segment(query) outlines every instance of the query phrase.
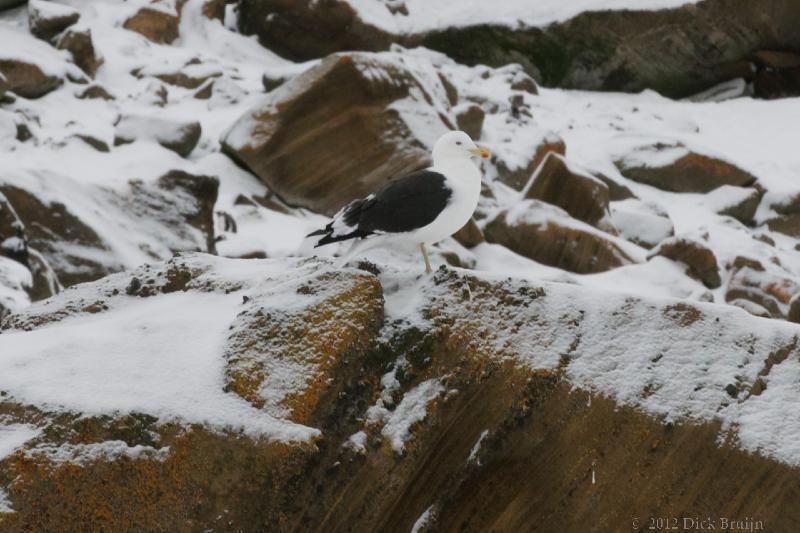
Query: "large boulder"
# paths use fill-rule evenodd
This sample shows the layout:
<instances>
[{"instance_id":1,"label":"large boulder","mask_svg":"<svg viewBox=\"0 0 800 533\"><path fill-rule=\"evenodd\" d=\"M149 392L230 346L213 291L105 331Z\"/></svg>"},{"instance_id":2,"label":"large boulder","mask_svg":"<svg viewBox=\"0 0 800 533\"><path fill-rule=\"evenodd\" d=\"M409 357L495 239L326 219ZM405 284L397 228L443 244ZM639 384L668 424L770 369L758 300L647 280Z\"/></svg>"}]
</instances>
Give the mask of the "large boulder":
<instances>
[{"instance_id":1,"label":"large boulder","mask_svg":"<svg viewBox=\"0 0 800 533\"><path fill-rule=\"evenodd\" d=\"M330 0L323 2L300 0L240 0L239 5L239 28L243 34L256 34L264 46L290 59L304 60L326 56L332 53L348 50L385 50L395 40L392 35L364 21L349 2L342 0ZM384 9L379 4L375 9Z\"/></svg>"},{"instance_id":2,"label":"large boulder","mask_svg":"<svg viewBox=\"0 0 800 533\"><path fill-rule=\"evenodd\" d=\"M565 212L558 208L535 200L526 200L509 209L502 211L486 224L484 231L487 241L503 245L515 252L543 264L582 274L602 272L631 263L634 261L620 244L610 236L586 224L570 218Z\"/></svg>"},{"instance_id":3,"label":"large boulder","mask_svg":"<svg viewBox=\"0 0 800 533\"><path fill-rule=\"evenodd\" d=\"M685 265L689 276L701 282L708 288L716 288L720 286L721 282L718 263L715 255L711 249L697 240L684 237L672 237L661 242L658 247L653 250L648 254L648 258L662 256Z\"/></svg>"},{"instance_id":4,"label":"large boulder","mask_svg":"<svg viewBox=\"0 0 800 533\"><path fill-rule=\"evenodd\" d=\"M592 225L597 225L602 219L608 215L609 197L609 190L606 184L586 171L570 164L564 157L556 153L549 153L539 167L523 191L523 198L540 200L562 208L572 217Z\"/></svg>"},{"instance_id":5,"label":"large boulder","mask_svg":"<svg viewBox=\"0 0 800 533\"><path fill-rule=\"evenodd\" d=\"M670 146L654 145L643 148L616 162L620 171L626 178L667 191L682 193L706 193L725 185L744 187L752 186L756 181L754 176L730 163L716 158L696 153L679 146Z\"/></svg>"},{"instance_id":6,"label":"large boulder","mask_svg":"<svg viewBox=\"0 0 800 533\"><path fill-rule=\"evenodd\" d=\"M792 432L761 431L799 401L791 355L796 348L797 326L758 321L721 306L635 298L559 283L534 284L469 276L472 299L463 297L465 278L444 268L421 285L412 275L386 265L365 265L381 274L334 268L323 260L235 260L189 254L75 288L3 319L0 342L0 430L5 442L0 459L1 521L11 531L157 531L226 529L246 531L409 531L427 522L445 530L489 531L583 531L586 523L629 524L632 516L677 516L688 507L705 516L756 516L778 531L791 531L800 518L794 502L797 455ZM741 484L742 476L761 480L756 484ZM520 511L519 501L538 502Z\"/></svg>"},{"instance_id":7,"label":"large boulder","mask_svg":"<svg viewBox=\"0 0 800 533\"><path fill-rule=\"evenodd\" d=\"M437 138L453 126L446 114L449 110L446 87L430 63L397 53L371 54L335 54L271 92L262 103L239 119L223 137L223 148L229 155L250 169L287 203L330 215L354 198L368 194L391 178L424 167L430 163L429 151Z\"/></svg>"}]
</instances>

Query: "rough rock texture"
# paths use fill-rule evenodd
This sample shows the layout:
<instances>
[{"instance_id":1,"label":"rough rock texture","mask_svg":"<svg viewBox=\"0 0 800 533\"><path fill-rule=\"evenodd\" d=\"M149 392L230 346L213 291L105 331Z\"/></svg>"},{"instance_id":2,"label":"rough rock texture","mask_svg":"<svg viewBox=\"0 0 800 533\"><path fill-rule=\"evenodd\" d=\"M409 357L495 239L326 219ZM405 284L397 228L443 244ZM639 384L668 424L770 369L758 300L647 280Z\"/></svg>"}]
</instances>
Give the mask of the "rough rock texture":
<instances>
[{"instance_id":1,"label":"rough rock texture","mask_svg":"<svg viewBox=\"0 0 800 533\"><path fill-rule=\"evenodd\" d=\"M59 49L67 50L71 55L75 64L85 73L93 79L96 72L101 63L96 54L89 28L84 30L70 30L66 32L59 38L56 46Z\"/></svg>"},{"instance_id":2,"label":"rough rock texture","mask_svg":"<svg viewBox=\"0 0 800 533\"><path fill-rule=\"evenodd\" d=\"M148 7L144 7L131 17L124 22L123 27L129 30L139 33L154 43L163 44L168 44L174 41L179 36L179 17L168 12Z\"/></svg>"},{"instance_id":3,"label":"rough rock texture","mask_svg":"<svg viewBox=\"0 0 800 533\"><path fill-rule=\"evenodd\" d=\"M682 148L654 146L645 149L628 159L616 162L620 172L629 179L667 191L682 193L706 193L725 185L744 187L752 186L756 180L752 175L725 161L692 152ZM657 158L652 162L647 161L649 157Z\"/></svg>"},{"instance_id":4,"label":"rough rock texture","mask_svg":"<svg viewBox=\"0 0 800 533\"><path fill-rule=\"evenodd\" d=\"M62 79L56 76L45 74L37 65L20 60L0 58L0 72L6 79L7 90L13 92L19 96L26 98L38 98L48 93L57 88L63 83Z\"/></svg>"},{"instance_id":5,"label":"rough rock texture","mask_svg":"<svg viewBox=\"0 0 800 533\"><path fill-rule=\"evenodd\" d=\"M767 316L773 318L786 318L791 316L792 302L793 298L800 293L800 285L786 273L780 274L772 264L768 271L761 262L755 259L739 256L732 262L730 275L726 286L725 297L725 302L745 301L756 305L766 311ZM747 306L743 306L747 311L752 312Z\"/></svg>"},{"instance_id":6,"label":"rough rock texture","mask_svg":"<svg viewBox=\"0 0 800 533\"><path fill-rule=\"evenodd\" d=\"M445 53L460 63L498 66L520 62L527 71L546 85L593 90L617 90L637 92L649 87L671 97L689 96L741 75L741 65L749 66L754 53L764 50L799 51L800 42L794 22L800 18L800 6L793 0L709 0L672 9L635 11L629 10L584 12L569 20L540 28L482 25L448 28L418 35L391 35L362 21L345 2L338 0L327 2L298 2L290 0L242 0L239 21L243 33L257 34L263 43L284 56L295 59L309 59L344 50L385 50L394 41L410 47L420 45ZM784 86L785 73L763 70L767 74L757 83L768 93Z\"/></svg>"},{"instance_id":7,"label":"rough rock texture","mask_svg":"<svg viewBox=\"0 0 800 533\"><path fill-rule=\"evenodd\" d=\"M456 122L459 130L466 132L473 140L478 141L481 135L485 114L481 107L476 104L468 104L462 109L456 110Z\"/></svg>"},{"instance_id":8,"label":"rough rock texture","mask_svg":"<svg viewBox=\"0 0 800 533\"><path fill-rule=\"evenodd\" d=\"M347 2L340 0L330 0L323 2L310 2L291 0L240 0L239 29L246 34L256 34L263 45L285 57L296 60L303 60L321 57L337 52L348 50L364 50L375 51L387 49L395 39L383 31L363 22Z\"/></svg>"},{"instance_id":9,"label":"rough rock texture","mask_svg":"<svg viewBox=\"0 0 800 533\"><path fill-rule=\"evenodd\" d=\"M214 252L213 208L217 198L218 180L212 177L191 175L181 171L171 171L152 183L133 181L127 194L103 189L90 189L83 192L95 201L99 209L115 215L114 223L127 227L133 241L141 239L138 246L154 259L162 259L165 253L200 250ZM24 226L29 245L32 249L37 250L57 274L58 280L66 286L93 280L124 268L124 251L112 249L102 235L109 229L103 219L83 218L79 206L52 201L13 185L0 181L0 194L5 196Z\"/></svg>"},{"instance_id":10,"label":"rough rock texture","mask_svg":"<svg viewBox=\"0 0 800 533\"><path fill-rule=\"evenodd\" d=\"M723 387L701 371L695 377L668 371L681 348L643 346L638 372L653 372L651 381L628 388L637 402L669 396L672 382L695 380L723 409L736 395L743 404L756 403L771 387L797 342L787 330L771 342L761 342L761 324L748 319L728 326L735 313L715 307L611 297L598 313L582 289L470 278L472 300L464 300L462 276L443 268L418 288L422 315L412 323L382 320L383 298L398 290L368 272L334 271L319 262L300 261L279 273L268 260L249 271L241 269L252 262L185 256L63 293L55 299L3 320L3 338L75 318L102 317L120 305L138 306L184 294L225 294L245 297L225 343L226 353L253 357L247 361L293 358L305 372L283 389L275 381L260 390L282 398L273 407L290 407L278 416L299 418L321 430L314 439L283 441L161 419L146 412L94 416L48 409L8 397L0 398L1 424L26 424L43 429L16 452L0 459L0 484L13 511L0 514L3 531L193 531L220 528L241 531L409 531L427 511L427 527L445 531L586 531L586 523L597 524L597 531L627 531L634 517L681 515L687 508L702 516L754 516L775 531L790 532L799 519L797 468L736 447L735 429L723 429L716 420L667 419L574 384L584 363L582 351L619 351L614 339L657 338L665 331L680 328L682 340L695 348L694 359L708 357L707 336L719 334L725 357L756 361L745 381ZM272 302L286 296L302 302L292 310L280 309ZM417 408L418 414L398 436L396 422ZM514 362L535 352L553 363ZM140 289L124 292L132 275L140 281ZM241 272L269 271L267 282ZM300 336L314 318L313 338ZM622 358L617 362L624 368L638 363Z\"/></svg>"},{"instance_id":11,"label":"rough rock texture","mask_svg":"<svg viewBox=\"0 0 800 533\"><path fill-rule=\"evenodd\" d=\"M675 237L665 240L649 254L648 259L657 256L662 256L687 266L687 274L701 282L709 288L716 288L720 286L721 282L717 260L711 249L696 240L682 237Z\"/></svg>"},{"instance_id":12,"label":"rough rock texture","mask_svg":"<svg viewBox=\"0 0 800 533\"><path fill-rule=\"evenodd\" d=\"M227 153L250 169L289 205L302 206L330 216L353 198L365 196L389 179L429 165L429 149L440 135L453 126L445 115L449 105L442 79L434 69L421 67L411 59L393 53L334 55L271 92L264 104L245 114L223 138L223 147Z\"/></svg>"},{"instance_id":13,"label":"rough rock texture","mask_svg":"<svg viewBox=\"0 0 800 533\"><path fill-rule=\"evenodd\" d=\"M753 188L745 188L738 192L737 196L727 205L722 206L717 213L729 216L748 226L755 225L755 215L763 195L763 191ZM722 188L728 189L727 186Z\"/></svg>"},{"instance_id":14,"label":"rough rock texture","mask_svg":"<svg viewBox=\"0 0 800 533\"><path fill-rule=\"evenodd\" d=\"M80 13L72 8L53 2L38 0L31 0L28 5L28 11L29 15L28 20L30 32L35 36L45 41L49 41L70 26L76 23L80 17Z\"/></svg>"},{"instance_id":15,"label":"rough rock texture","mask_svg":"<svg viewBox=\"0 0 800 533\"><path fill-rule=\"evenodd\" d=\"M544 160L523 192L524 198L541 200L562 208L573 217L589 224L595 225L608 214L609 198L609 190L605 183L583 171L572 168L564 157L556 153L548 153Z\"/></svg>"},{"instance_id":16,"label":"rough rock texture","mask_svg":"<svg viewBox=\"0 0 800 533\"><path fill-rule=\"evenodd\" d=\"M578 273L592 273L606 271L632 262L631 258L616 244L600 232L589 226L582 227L577 221L571 221L565 213L549 216L554 208L532 201L528 201L513 209L514 213L502 211L483 228L487 241L503 245L517 253L543 264ZM524 213L520 215L521 209L535 216L527 220ZM542 212L543 216L538 216L536 212Z\"/></svg>"},{"instance_id":17,"label":"rough rock texture","mask_svg":"<svg viewBox=\"0 0 800 533\"><path fill-rule=\"evenodd\" d=\"M755 53L753 62L754 66L753 84L755 95L762 98L779 98L796 96L800 95L800 54L785 52L765 51Z\"/></svg>"},{"instance_id":18,"label":"rough rock texture","mask_svg":"<svg viewBox=\"0 0 800 533\"><path fill-rule=\"evenodd\" d=\"M501 160L496 162L498 173L498 179L502 182L517 190L522 190L529 182L532 175L544 160L550 152L563 156L566 155L566 145L563 140L553 134L546 134L543 138L541 143L535 149L526 165L515 169L511 169Z\"/></svg>"}]
</instances>

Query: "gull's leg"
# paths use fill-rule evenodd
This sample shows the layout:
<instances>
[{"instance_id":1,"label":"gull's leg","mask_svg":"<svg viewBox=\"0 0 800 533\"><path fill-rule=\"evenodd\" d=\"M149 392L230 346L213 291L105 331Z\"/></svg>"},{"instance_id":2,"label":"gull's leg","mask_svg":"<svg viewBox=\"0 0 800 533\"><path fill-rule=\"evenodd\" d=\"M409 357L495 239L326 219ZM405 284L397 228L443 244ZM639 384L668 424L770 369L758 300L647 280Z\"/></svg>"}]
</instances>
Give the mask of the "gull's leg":
<instances>
[{"instance_id":1,"label":"gull's leg","mask_svg":"<svg viewBox=\"0 0 800 533\"><path fill-rule=\"evenodd\" d=\"M426 248L425 247L424 243L420 243L420 249L422 253L424 260L426 269L426 273L429 274L433 272L432 268L430 264Z\"/></svg>"}]
</instances>

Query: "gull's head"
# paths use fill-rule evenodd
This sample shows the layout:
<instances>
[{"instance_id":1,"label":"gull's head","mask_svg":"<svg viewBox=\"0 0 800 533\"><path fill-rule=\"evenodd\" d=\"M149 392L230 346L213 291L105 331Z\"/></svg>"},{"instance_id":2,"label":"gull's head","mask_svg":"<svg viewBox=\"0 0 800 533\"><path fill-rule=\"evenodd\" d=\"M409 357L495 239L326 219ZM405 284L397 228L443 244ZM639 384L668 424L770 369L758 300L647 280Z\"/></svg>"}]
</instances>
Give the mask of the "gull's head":
<instances>
[{"instance_id":1,"label":"gull's head","mask_svg":"<svg viewBox=\"0 0 800 533\"><path fill-rule=\"evenodd\" d=\"M489 151L483 148L479 148L465 132L461 131L453 131L442 135L435 144L433 150L433 155L434 163L445 158L460 158L479 157L484 159L488 159L490 155Z\"/></svg>"}]
</instances>

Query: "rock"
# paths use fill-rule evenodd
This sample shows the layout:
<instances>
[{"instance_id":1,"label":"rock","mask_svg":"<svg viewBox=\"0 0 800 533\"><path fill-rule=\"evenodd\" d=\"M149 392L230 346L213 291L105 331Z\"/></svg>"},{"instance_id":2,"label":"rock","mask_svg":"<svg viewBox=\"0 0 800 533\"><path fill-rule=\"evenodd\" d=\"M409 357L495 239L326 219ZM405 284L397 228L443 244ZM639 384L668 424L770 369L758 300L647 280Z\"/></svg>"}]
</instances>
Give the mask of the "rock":
<instances>
[{"instance_id":1,"label":"rock","mask_svg":"<svg viewBox=\"0 0 800 533\"><path fill-rule=\"evenodd\" d=\"M503 245L515 252L543 264L581 274L602 272L634 262L619 245L599 231L590 226L571 219L561 209L533 200L522 201L511 209L502 211L484 227L486 241Z\"/></svg>"},{"instance_id":2,"label":"rock","mask_svg":"<svg viewBox=\"0 0 800 533\"><path fill-rule=\"evenodd\" d=\"M57 76L46 74L39 66L25 61L5 58L0 57L0 73L6 78L7 89L24 98L32 99L41 97L59 87L64 81Z\"/></svg>"},{"instance_id":3,"label":"rock","mask_svg":"<svg viewBox=\"0 0 800 533\"><path fill-rule=\"evenodd\" d=\"M625 185L621 183L617 179L613 179L601 173L594 175L604 183L605 183L609 190L609 201L620 201L630 199L636 199L636 195Z\"/></svg>"},{"instance_id":4,"label":"rock","mask_svg":"<svg viewBox=\"0 0 800 533\"><path fill-rule=\"evenodd\" d=\"M202 14L207 18L213 20L217 20L224 23L226 5L235 3L238 0L205 0L201 9Z\"/></svg>"},{"instance_id":5,"label":"rock","mask_svg":"<svg viewBox=\"0 0 800 533\"><path fill-rule=\"evenodd\" d=\"M480 140L485 114L480 106L476 104L467 104L461 108L453 110L456 114L456 122L458 129L467 133L475 141Z\"/></svg>"},{"instance_id":6,"label":"rock","mask_svg":"<svg viewBox=\"0 0 800 533\"><path fill-rule=\"evenodd\" d=\"M179 17L176 15L164 10L148 7L143 7L135 14L124 22L123 28L139 33L151 41L158 44L171 44L179 35Z\"/></svg>"},{"instance_id":7,"label":"rock","mask_svg":"<svg viewBox=\"0 0 800 533\"><path fill-rule=\"evenodd\" d=\"M298 2L294 0L240 0L238 21L240 31L247 35L255 34L264 46L288 59L301 60L323 57L333 53L348 50L365 50L369 51L386 50L396 39L382 30L362 20L349 3L343 0L331 0L324 2Z\"/></svg>"},{"instance_id":8,"label":"rock","mask_svg":"<svg viewBox=\"0 0 800 533\"><path fill-rule=\"evenodd\" d=\"M40 39L47 41L51 41L54 37L79 20L80 14L76 9L54 2L42 0L29 0L28 5L28 21L30 32Z\"/></svg>"},{"instance_id":9,"label":"rock","mask_svg":"<svg viewBox=\"0 0 800 533\"><path fill-rule=\"evenodd\" d=\"M746 299L738 298L726 302L731 305L738 307L755 316L765 318L772 318L772 314L765 308L753 301Z\"/></svg>"},{"instance_id":10,"label":"rock","mask_svg":"<svg viewBox=\"0 0 800 533\"><path fill-rule=\"evenodd\" d=\"M58 40L56 47L70 52L74 63L85 73L93 79L101 62L96 56L90 29L74 30L70 29L63 34Z\"/></svg>"},{"instance_id":11,"label":"rock","mask_svg":"<svg viewBox=\"0 0 800 533\"><path fill-rule=\"evenodd\" d=\"M0 10L8 9L19 6L25 4L28 0L0 0Z\"/></svg>"},{"instance_id":12,"label":"rock","mask_svg":"<svg viewBox=\"0 0 800 533\"><path fill-rule=\"evenodd\" d=\"M721 282L716 256L710 249L698 241L684 237L672 237L661 242L659 246L648 254L648 259L657 256L662 256L687 266L687 275L701 282L707 287L712 289L720 286Z\"/></svg>"},{"instance_id":13,"label":"rock","mask_svg":"<svg viewBox=\"0 0 800 533\"><path fill-rule=\"evenodd\" d=\"M262 76L262 84L264 88L265 92L269 92L275 89L288 80L284 77L274 77L269 75L265 73Z\"/></svg>"},{"instance_id":14,"label":"rock","mask_svg":"<svg viewBox=\"0 0 800 533\"><path fill-rule=\"evenodd\" d=\"M75 137L76 137L96 150L100 152L106 153L110 152L110 148L106 142L93 136L84 134L76 134Z\"/></svg>"},{"instance_id":15,"label":"rock","mask_svg":"<svg viewBox=\"0 0 800 533\"><path fill-rule=\"evenodd\" d=\"M153 117L128 115L121 118L116 126L114 144L119 145L133 142L139 140L152 140L183 157L188 157L199 141L202 132L200 122L179 122Z\"/></svg>"},{"instance_id":16,"label":"rock","mask_svg":"<svg viewBox=\"0 0 800 533\"><path fill-rule=\"evenodd\" d=\"M27 531L116 531L155 531L186 524L189 530L214 529L223 517L228 528L305 530L408 531L432 505L437 529L456 531L466 522L470 531L580 530L588 515L619 524L650 513L672 517L690 506L703 516L757 516L779 531L790 531L800 518L796 507L764 505L764 486L777 501L791 501L796 467L784 457L768 456L761 443L791 450L792 434L760 434L755 430L798 399L796 389L782 390L780 406L757 398L773 387L780 364L794 353L793 331L714 306L620 296L562 283L534 284L518 280L492 281L442 269L421 287L396 287L394 274L374 275L389 264L333 271L320 260L234 260L189 254L76 288L3 318L0 351L14 346L14 365L1 362L0 387L0 428L18 441L19 450L0 459L0 477L16 528ZM405 321L383 313L383 299L412 297L424 311ZM755 439L754 450L725 439L719 422L703 418L711 410ZM28 392L28 383L49 377L47 399ZM587 510L586 501L599 487L616 492ZM594 443L598 482L590 484L595 459L587 454L585 442ZM170 350L152 351L152 337L169 339ZM522 495L539 503L522 513L515 512ZM94 328L94 338L80 338L85 323ZM592 393L589 384L603 382L607 393ZM97 330L103 333L105 352L96 350ZM420 471L426 472L426 490L418 492ZM208 370L222 370L228 391L220 388L219 375ZM679 342L643 343L640 339L675 339ZM62 365L70 369L69 379L57 378ZM564 516L580 516L573 524L563 528ZM120 407L124 400L136 405L134 413ZM742 408L726 410L735 395ZM470 283L472 299L464 298L464 283ZM741 484L742 475L763 483ZM126 512L109 512L106 501ZM51 339L70 338L63 348ZM71 403L85 397L86 409ZM90 401L102 389L102 401Z\"/></svg>"},{"instance_id":17,"label":"rock","mask_svg":"<svg viewBox=\"0 0 800 533\"><path fill-rule=\"evenodd\" d=\"M188 89L195 89L211 80L222 77L222 71L216 66L202 63L199 59L195 59L186 64L180 69L176 71L167 71L156 69L136 69L131 73L138 78L142 78L146 76L151 76L171 85Z\"/></svg>"},{"instance_id":18,"label":"rock","mask_svg":"<svg viewBox=\"0 0 800 533\"><path fill-rule=\"evenodd\" d=\"M473 218L470 219L458 232L453 235L453 238L460 244L466 248L472 248L484 242L485 241L483 233Z\"/></svg>"},{"instance_id":19,"label":"rock","mask_svg":"<svg viewBox=\"0 0 800 533\"><path fill-rule=\"evenodd\" d=\"M735 259L731 267L731 273L726 287L725 301L730 303L739 300L739 306L751 312L746 305L741 305L742 301L750 302L767 311L769 316L773 318L786 318L791 312L791 299L800 292L800 284L787 276L776 273L774 267L768 272L758 260L739 256ZM761 316L757 311L750 313Z\"/></svg>"},{"instance_id":20,"label":"rock","mask_svg":"<svg viewBox=\"0 0 800 533\"><path fill-rule=\"evenodd\" d=\"M751 85L743 78L736 78L731 80L721 83L688 98L686 99L693 102L720 102L736 98L753 96L753 90Z\"/></svg>"},{"instance_id":21,"label":"rock","mask_svg":"<svg viewBox=\"0 0 800 533\"><path fill-rule=\"evenodd\" d=\"M395 40L407 46L420 45L443 52L460 63L499 66L510 63L520 63L544 85L578 89L637 92L650 88L672 98L686 97L741 75L732 75L727 68L731 63L749 60L753 52L764 49L800 50L800 40L793 21L800 19L800 6L793 0L763 0L759 2L746 2L739 0L707 0L669 9L653 10L609 10L587 11L565 21L554 23L542 28L536 27L479 24L448 28L414 36L397 36Z\"/></svg>"},{"instance_id":22,"label":"rock","mask_svg":"<svg viewBox=\"0 0 800 533\"><path fill-rule=\"evenodd\" d=\"M543 161L523 191L523 198L541 200L564 209L572 217L595 226L608 214L609 198L609 189L604 183L587 172L572 165L561 155L552 152L547 154Z\"/></svg>"},{"instance_id":23,"label":"rock","mask_svg":"<svg viewBox=\"0 0 800 533\"><path fill-rule=\"evenodd\" d=\"M621 172L626 178L670 192L687 193L707 193L724 185L747 187L753 185L756 180L752 175L725 161L695 153L681 147L666 147L655 145L643 149L616 163Z\"/></svg>"},{"instance_id":24,"label":"rock","mask_svg":"<svg viewBox=\"0 0 800 533\"><path fill-rule=\"evenodd\" d=\"M4 98L5 92L9 89L9 85L5 77L1 72L0 74L0 102Z\"/></svg>"},{"instance_id":25,"label":"rock","mask_svg":"<svg viewBox=\"0 0 800 533\"><path fill-rule=\"evenodd\" d=\"M160 189L186 197L186 206L182 210L180 217L186 223L199 230L206 238L206 252L215 253L214 208L218 196L219 179L213 176L193 175L181 170L171 170L159 178L157 182Z\"/></svg>"},{"instance_id":26,"label":"rock","mask_svg":"<svg viewBox=\"0 0 800 533\"><path fill-rule=\"evenodd\" d=\"M610 221L620 237L650 250L664 240L674 235L674 227L667 213L661 208L653 203L643 202L637 199L629 199L610 203Z\"/></svg>"},{"instance_id":27,"label":"rock","mask_svg":"<svg viewBox=\"0 0 800 533\"><path fill-rule=\"evenodd\" d=\"M752 226L755 224L754 217L764 192L755 188L747 188L728 186L727 185L718 188L711 192L708 199L709 204L715 207L716 212L722 215L730 216L745 225Z\"/></svg>"},{"instance_id":28,"label":"rock","mask_svg":"<svg viewBox=\"0 0 800 533\"><path fill-rule=\"evenodd\" d=\"M288 204L332 215L350 200L367 195L389 179L426 166L430 163L429 151L437 138L453 126L443 121L442 110L447 110L446 91L434 69L400 53L379 54L338 54L330 57L268 94L263 104L241 117L224 136L222 141L225 152L251 170Z\"/></svg>"},{"instance_id":29,"label":"rock","mask_svg":"<svg viewBox=\"0 0 800 533\"><path fill-rule=\"evenodd\" d=\"M800 323L800 292L792 297L789 304L789 309L787 319L791 322Z\"/></svg>"},{"instance_id":30,"label":"rock","mask_svg":"<svg viewBox=\"0 0 800 533\"><path fill-rule=\"evenodd\" d=\"M99 85L91 85L80 93L76 98L83 99L103 99L108 101L115 100L114 96L109 93L103 86Z\"/></svg>"},{"instance_id":31,"label":"rock","mask_svg":"<svg viewBox=\"0 0 800 533\"><path fill-rule=\"evenodd\" d=\"M517 190L522 190L529 181L533 173L540 165L548 154L552 152L563 156L566 155L566 146L563 140L553 133L548 132L543 134L541 138L532 151L529 158L522 164L512 166L505 161L502 157L502 150L498 150L493 146L493 154L497 156L495 161L498 171L498 179L507 185Z\"/></svg>"},{"instance_id":32,"label":"rock","mask_svg":"<svg viewBox=\"0 0 800 533\"><path fill-rule=\"evenodd\" d=\"M800 194L796 195L781 197L779 201L773 201L768 205L778 215L767 220L766 225L770 230L785 234L794 237L800 236Z\"/></svg>"},{"instance_id":33,"label":"rock","mask_svg":"<svg viewBox=\"0 0 800 533\"><path fill-rule=\"evenodd\" d=\"M47 298L58 293L62 288L57 276L48 262L36 249L30 247L25 226L8 200L0 191L0 257L5 257L23 265L31 274L31 283L23 288L32 302ZM0 281L0 288L4 285Z\"/></svg>"},{"instance_id":34,"label":"rock","mask_svg":"<svg viewBox=\"0 0 800 533\"><path fill-rule=\"evenodd\" d=\"M180 171L172 171L151 182L133 181L125 193L75 182L64 176L49 176L53 196L39 196L14 184L13 178L0 179L0 191L7 199L24 227L29 247L39 252L65 286L92 280L148 260L168 258L175 252L200 250L213 253L215 249L213 210L218 184L216 178L190 175ZM65 198L65 203L55 202L52 197ZM73 198L84 198L83 202L75 202Z\"/></svg>"},{"instance_id":35,"label":"rock","mask_svg":"<svg viewBox=\"0 0 800 533\"><path fill-rule=\"evenodd\" d=\"M759 51L754 54L754 62L757 68L753 78L754 93L757 97L770 99L796 96L800 95L800 55L788 52Z\"/></svg>"}]
</instances>

